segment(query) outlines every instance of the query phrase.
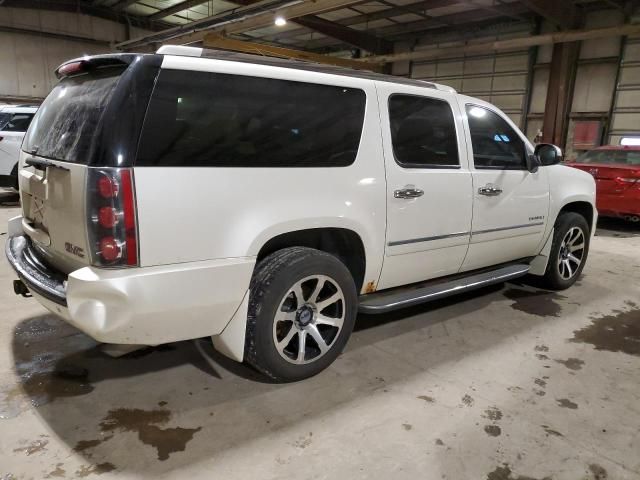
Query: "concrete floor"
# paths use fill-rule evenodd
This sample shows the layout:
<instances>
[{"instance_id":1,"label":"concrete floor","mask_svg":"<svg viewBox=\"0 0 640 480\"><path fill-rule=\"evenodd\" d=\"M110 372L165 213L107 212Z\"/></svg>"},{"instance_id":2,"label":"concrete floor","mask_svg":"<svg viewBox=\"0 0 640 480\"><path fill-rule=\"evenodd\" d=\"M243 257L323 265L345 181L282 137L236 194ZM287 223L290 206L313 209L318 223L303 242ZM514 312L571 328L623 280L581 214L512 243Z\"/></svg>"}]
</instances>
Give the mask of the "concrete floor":
<instances>
[{"instance_id":1,"label":"concrete floor","mask_svg":"<svg viewBox=\"0 0 640 480\"><path fill-rule=\"evenodd\" d=\"M585 275L574 288L558 294L515 283L381 317L361 317L346 351L327 372L307 381L282 386L266 383L248 368L223 359L204 340L163 346L120 359L104 358L91 339L46 312L35 301L13 296L10 282L14 277L3 256L0 262L0 311L3 327L0 331L0 479L95 478L265 479L269 478L358 479L485 479L489 480L592 479L640 479L640 229L610 221L594 240ZM0 197L0 232L17 209Z\"/></svg>"}]
</instances>

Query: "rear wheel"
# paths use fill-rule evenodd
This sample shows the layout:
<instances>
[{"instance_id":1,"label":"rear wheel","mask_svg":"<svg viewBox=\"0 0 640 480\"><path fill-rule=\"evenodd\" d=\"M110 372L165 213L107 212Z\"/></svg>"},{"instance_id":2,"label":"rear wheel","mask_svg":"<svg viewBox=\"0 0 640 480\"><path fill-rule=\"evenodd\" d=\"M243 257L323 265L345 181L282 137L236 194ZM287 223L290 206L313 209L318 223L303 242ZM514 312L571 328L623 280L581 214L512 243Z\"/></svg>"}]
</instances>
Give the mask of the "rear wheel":
<instances>
[{"instance_id":1,"label":"rear wheel","mask_svg":"<svg viewBox=\"0 0 640 480\"><path fill-rule=\"evenodd\" d=\"M589 247L589 227L584 217L574 212L565 212L560 215L556 221L554 228L554 234L547 268L543 280L543 286L555 290L563 290L573 285L580 275L586 263Z\"/></svg>"},{"instance_id":2,"label":"rear wheel","mask_svg":"<svg viewBox=\"0 0 640 480\"><path fill-rule=\"evenodd\" d=\"M318 250L300 247L291 247L276 252L263 259L257 266L251 284L245 351L245 359L259 371L278 381L295 381L315 375L331 364L344 348L351 333L357 312L357 292L352 276L344 264L334 256Z\"/></svg>"}]
</instances>

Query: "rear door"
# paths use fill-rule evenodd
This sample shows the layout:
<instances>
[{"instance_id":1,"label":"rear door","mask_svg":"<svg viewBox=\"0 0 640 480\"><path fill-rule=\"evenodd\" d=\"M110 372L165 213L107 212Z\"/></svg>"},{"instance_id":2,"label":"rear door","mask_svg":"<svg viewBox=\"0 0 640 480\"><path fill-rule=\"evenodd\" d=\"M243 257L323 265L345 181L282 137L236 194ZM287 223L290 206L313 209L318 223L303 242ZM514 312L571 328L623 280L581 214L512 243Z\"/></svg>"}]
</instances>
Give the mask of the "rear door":
<instances>
[{"instance_id":1,"label":"rear door","mask_svg":"<svg viewBox=\"0 0 640 480\"><path fill-rule=\"evenodd\" d=\"M21 144L26 131L34 115L33 113L12 112L6 115L4 120L0 118L0 175L8 175L12 173L14 168L18 161Z\"/></svg>"},{"instance_id":2,"label":"rear door","mask_svg":"<svg viewBox=\"0 0 640 480\"><path fill-rule=\"evenodd\" d=\"M484 104L475 104L461 98L461 106L467 120L468 142L471 147L470 158L473 170L473 213L472 234L467 255L462 268L465 271L491 266L514 260L537 255L546 225L550 199L546 168L540 168L534 173L527 171L525 157L531 150L524 138L502 114Z\"/></svg>"},{"instance_id":3,"label":"rear door","mask_svg":"<svg viewBox=\"0 0 640 480\"><path fill-rule=\"evenodd\" d=\"M472 208L472 188L459 109L452 94L434 89L401 87L391 84L382 83L377 86L381 114L387 186L387 230L384 262L379 285L379 290L459 272L468 247Z\"/></svg>"}]
</instances>

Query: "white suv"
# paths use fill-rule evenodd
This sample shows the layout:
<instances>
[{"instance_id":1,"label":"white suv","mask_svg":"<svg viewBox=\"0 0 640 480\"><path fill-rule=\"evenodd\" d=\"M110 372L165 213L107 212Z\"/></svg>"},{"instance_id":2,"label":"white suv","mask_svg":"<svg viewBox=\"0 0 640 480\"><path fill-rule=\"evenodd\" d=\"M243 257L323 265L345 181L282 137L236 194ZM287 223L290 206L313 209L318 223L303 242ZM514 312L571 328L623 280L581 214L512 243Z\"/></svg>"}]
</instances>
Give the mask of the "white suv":
<instances>
[{"instance_id":1,"label":"white suv","mask_svg":"<svg viewBox=\"0 0 640 480\"><path fill-rule=\"evenodd\" d=\"M26 105L21 105L17 106L10 106L0 107L0 187L18 189L17 176L18 162L21 144L24 136L36 112L38 107Z\"/></svg>"},{"instance_id":2,"label":"white suv","mask_svg":"<svg viewBox=\"0 0 640 480\"><path fill-rule=\"evenodd\" d=\"M358 312L381 313L529 274L539 275L547 287L560 290L573 284L584 267L596 219L594 178L582 171L559 165L561 151L552 145L533 146L504 113L488 103L433 83L297 62L183 47L164 47L154 55L117 54L68 61L56 71L61 80L46 99L24 140L19 172L23 216L10 220L6 254L21 280L14 281L15 293L32 294L39 302L97 340L110 344L153 345L211 335L217 350L280 381L300 380L326 368L346 345Z\"/></svg>"}]
</instances>

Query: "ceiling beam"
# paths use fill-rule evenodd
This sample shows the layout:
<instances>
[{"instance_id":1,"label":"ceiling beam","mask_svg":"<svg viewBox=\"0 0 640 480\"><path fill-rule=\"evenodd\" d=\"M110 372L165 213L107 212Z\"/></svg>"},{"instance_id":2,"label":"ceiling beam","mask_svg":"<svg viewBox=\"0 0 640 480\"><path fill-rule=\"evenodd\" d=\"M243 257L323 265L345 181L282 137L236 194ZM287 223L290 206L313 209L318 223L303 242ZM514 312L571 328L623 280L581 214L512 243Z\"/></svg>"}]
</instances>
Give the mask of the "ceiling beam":
<instances>
[{"instance_id":1,"label":"ceiling beam","mask_svg":"<svg viewBox=\"0 0 640 480\"><path fill-rule=\"evenodd\" d=\"M109 8L111 8L116 11L121 11L132 5L136 3L141 0L121 0L116 3Z\"/></svg>"},{"instance_id":2,"label":"ceiling beam","mask_svg":"<svg viewBox=\"0 0 640 480\"><path fill-rule=\"evenodd\" d=\"M274 1L264 0L256 4L221 13L184 25L165 30L156 34L149 35L118 44L116 48L127 50L151 43L174 44L188 44L202 41L205 35L210 32L215 32L227 35L239 33L273 25L275 12L290 20L305 15L322 13L363 2L363 0L310 0Z\"/></svg>"},{"instance_id":3,"label":"ceiling beam","mask_svg":"<svg viewBox=\"0 0 640 480\"><path fill-rule=\"evenodd\" d=\"M208 48L228 50L241 52L259 55L300 60L349 68L360 69L381 72L381 66L373 63L366 63L362 61L318 54L310 52L239 40L229 38L213 33L208 33L203 40L203 47Z\"/></svg>"},{"instance_id":4,"label":"ceiling beam","mask_svg":"<svg viewBox=\"0 0 640 480\"><path fill-rule=\"evenodd\" d=\"M84 14L113 21L124 24L132 24L139 27L151 30L157 30L166 28L168 24L164 23L158 24L153 24L145 18L134 15L125 14L121 12L117 12L108 8L79 2L76 0L5 0L0 3L0 9L4 7L33 9L40 10L60 11Z\"/></svg>"},{"instance_id":5,"label":"ceiling beam","mask_svg":"<svg viewBox=\"0 0 640 480\"><path fill-rule=\"evenodd\" d=\"M335 23L345 26L349 26L393 17L409 13L413 13L424 12L430 9L461 4L465 3L461 0L425 0L418 2L365 14L356 15L342 19L335 20ZM307 32L307 29L302 29L289 30L280 34L263 37L262 39L270 41L298 36ZM357 11L357 5L354 9Z\"/></svg>"},{"instance_id":6,"label":"ceiling beam","mask_svg":"<svg viewBox=\"0 0 640 480\"><path fill-rule=\"evenodd\" d=\"M407 61L430 60L445 57L459 57L471 54L481 54L509 50L519 50L536 46L573 42L610 37L634 35L640 34L640 24L626 24L621 26L581 30L573 30L495 41L470 44L463 46L439 48L387 55L366 57L362 60L377 63L391 63L401 61Z\"/></svg>"},{"instance_id":7,"label":"ceiling beam","mask_svg":"<svg viewBox=\"0 0 640 480\"><path fill-rule=\"evenodd\" d=\"M378 28L369 31L370 34L374 34L379 37L387 39L399 36L415 38L418 32L422 35L426 36L431 34L431 32L438 33L454 31L457 28L470 28L471 26L490 21L494 22L504 16L510 17L510 14L517 13L520 15L528 13L526 7L515 3L505 7L505 12L493 12L481 10L474 10L452 14L400 24L396 24ZM312 50L326 47L332 44L325 38L313 40L305 44L305 48ZM277 40L286 37L272 36L268 36L259 39L264 41Z\"/></svg>"},{"instance_id":8,"label":"ceiling beam","mask_svg":"<svg viewBox=\"0 0 640 480\"><path fill-rule=\"evenodd\" d=\"M384 54L393 52L393 43L373 35L350 28L314 15L305 15L305 16L294 18L292 22L355 47L377 54Z\"/></svg>"},{"instance_id":9,"label":"ceiling beam","mask_svg":"<svg viewBox=\"0 0 640 480\"><path fill-rule=\"evenodd\" d=\"M525 6L537 14L561 28L565 29L575 27L577 15L576 7L572 1L560 0L520 0Z\"/></svg>"},{"instance_id":10,"label":"ceiling beam","mask_svg":"<svg viewBox=\"0 0 640 480\"><path fill-rule=\"evenodd\" d=\"M207 2L209 0L186 0L170 7L159 11L147 17L150 21L154 21L162 19L180 12L200 5Z\"/></svg>"},{"instance_id":11,"label":"ceiling beam","mask_svg":"<svg viewBox=\"0 0 640 480\"><path fill-rule=\"evenodd\" d=\"M208 2L210 0L186 0L170 7L159 11L146 17L151 21L155 21L198 6ZM262 0L234 0L231 2L243 6L251 5L257 3Z\"/></svg>"}]
</instances>

